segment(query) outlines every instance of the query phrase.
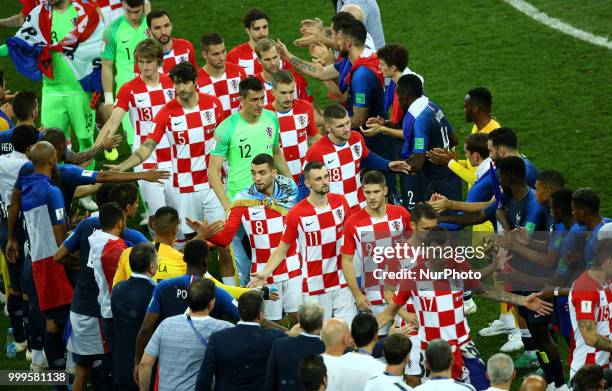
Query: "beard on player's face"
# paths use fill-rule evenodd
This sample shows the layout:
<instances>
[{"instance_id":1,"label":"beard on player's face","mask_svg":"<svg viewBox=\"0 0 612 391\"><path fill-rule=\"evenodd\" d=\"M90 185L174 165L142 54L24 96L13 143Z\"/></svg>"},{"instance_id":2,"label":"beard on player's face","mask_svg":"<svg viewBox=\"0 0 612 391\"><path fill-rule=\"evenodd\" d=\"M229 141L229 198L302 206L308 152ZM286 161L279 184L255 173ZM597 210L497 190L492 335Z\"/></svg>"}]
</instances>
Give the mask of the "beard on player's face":
<instances>
[{"instance_id":1,"label":"beard on player's face","mask_svg":"<svg viewBox=\"0 0 612 391\"><path fill-rule=\"evenodd\" d=\"M321 185L320 188L317 189L314 187L311 188L311 191L318 195L324 195L329 193L330 189L328 184L324 184L326 185Z\"/></svg>"},{"instance_id":2,"label":"beard on player's face","mask_svg":"<svg viewBox=\"0 0 612 391\"><path fill-rule=\"evenodd\" d=\"M161 35L158 39L158 40L162 45L166 44L171 40L171 36L169 35Z\"/></svg>"}]
</instances>

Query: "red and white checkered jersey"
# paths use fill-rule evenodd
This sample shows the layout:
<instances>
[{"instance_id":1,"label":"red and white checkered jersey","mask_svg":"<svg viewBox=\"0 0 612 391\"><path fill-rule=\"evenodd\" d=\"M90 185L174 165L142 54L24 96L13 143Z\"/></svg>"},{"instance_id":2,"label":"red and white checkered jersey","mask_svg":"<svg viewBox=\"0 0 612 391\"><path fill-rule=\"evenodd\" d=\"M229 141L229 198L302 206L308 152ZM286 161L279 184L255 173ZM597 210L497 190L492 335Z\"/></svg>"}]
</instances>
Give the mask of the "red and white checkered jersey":
<instances>
[{"instance_id":1,"label":"red and white checkered jersey","mask_svg":"<svg viewBox=\"0 0 612 391\"><path fill-rule=\"evenodd\" d=\"M180 38L172 38L173 44L172 49L164 54L162 67L161 65L158 70L160 73L169 74L172 68L179 63L184 62L189 62L194 66L197 71L198 68L195 54L195 50L191 42ZM135 75L140 72L137 64L135 60L134 69Z\"/></svg>"},{"instance_id":2,"label":"red and white checkered jersey","mask_svg":"<svg viewBox=\"0 0 612 391\"><path fill-rule=\"evenodd\" d=\"M174 98L175 92L174 84L167 75L159 74L159 84L156 86L149 86L138 76L121 87L117 94L115 106L121 108L129 114L131 124L135 133L132 148L132 152L139 148L146 139L153 133L155 125L153 120L163 106L168 102ZM168 168L172 167L172 156L169 142L167 137L163 136L155 149L149 158L133 169L138 170L157 168Z\"/></svg>"},{"instance_id":3,"label":"red and white checkered jersey","mask_svg":"<svg viewBox=\"0 0 612 391\"><path fill-rule=\"evenodd\" d=\"M348 142L341 145L336 145L326 136L320 139L308 149L305 159L304 166L307 162L316 161L322 162L329 172L330 180L330 192L344 195L353 212L357 211L365 206L365 198L361 187L360 172L360 168L361 160L365 158L369 153L362 135L355 131L351 131Z\"/></svg>"},{"instance_id":4,"label":"red and white checkered jersey","mask_svg":"<svg viewBox=\"0 0 612 391\"><path fill-rule=\"evenodd\" d=\"M315 124L313 108L309 102L299 99L295 99L292 106L292 109L286 112L277 112L272 104L268 104L265 108L275 112L278 118L280 126L280 146L288 166L295 182L299 184L299 180L308 148L308 137L313 137L319 132Z\"/></svg>"},{"instance_id":5,"label":"red and white checkered jersey","mask_svg":"<svg viewBox=\"0 0 612 391\"><path fill-rule=\"evenodd\" d=\"M428 342L440 338L445 340L452 345L460 346L471 340L469 333L469 327L464 312L464 306L463 295L464 289L471 290L478 290L481 283L475 279L460 280L431 278L424 274L431 270L422 262L412 269L415 273L416 280L406 279L402 281L402 286L393 299L397 305L402 306L406 304L408 298L412 297L414 308L419 320L419 337L424 350ZM469 272L470 266L465 262L460 263L450 260L446 267L459 272Z\"/></svg>"},{"instance_id":6,"label":"red and white checkered jersey","mask_svg":"<svg viewBox=\"0 0 612 391\"><path fill-rule=\"evenodd\" d=\"M367 210L363 209L350 216L346 221L342 254L353 255L353 264L362 267L358 274L362 275L362 290L373 305L384 304L384 280L379 280L375 270L383 270L385 266L385 259L379 260L376 256L382 254L386 248L393 248L403 240L407 239L411 232L410 221L410 214L405 208L394 205L386 205L386 214L381 218L375 218L369 214Z\"/></svg>"},{"instance_id":7,"label":"red and white checkered jersey","mask_svg":"<svg viewBox=\"0 0 612 391\"><path fill-rule=\"evenodd\" d=\"M98 0L97 5L100 10L103 20L104 24L107 26L123 14L123 0Z\"/></svg>"},{"instance_id":8,"label":"red and white checkered jersey","mask_svg":"<svg viewBox=\"0 0 612 391\"><path fill-rule=\"evenodd\" d=\"M272 253L280 243L285 225L285 216L278 211L261 205L255 206L236 206L231 208L223 230L208 240L218 246L226 246L231 242L239 228L243 226L249 240L252 257L251 272L258 272L263 270ZM268 284L278 282L301 276L302 272L299 259L296 250L296 243L294 240L289 249L286 257L267 280Z\"/></svg>"},{"instance_id":9,"label":"red and white checkered jersey","mask_svg":"<svg viewBox=\"0 0 612 391\"><path fill-rule=\"evenodd\" d=\"M609 284L601 284L590 276L586 270L572 284L568 300L573 336L568 361L571 376L585 365L592 364L608 367L610 359L610 353L591 346L587 345L580 331L578 322L582 320L590 320L595 322L597 334L605 338L609 338L611 334L610 325L610 306L612 302L612 290Z\"/></svg>"},{"instance_id":10,"label":"red and white checkered jersey","mask_svg":"<svg viewBox=\"0 0 612 391\"><path fill-rule=\"evenodd\" d=\"M296 88L294 92L294 98L298 99L302 99L310 102L314 102L314 98L310 93L308 87L307 82L304 77L297 73L298 72L290 71L294 76L296 83ZM263 72L258 73L254 76L261 81L264 86L265 93L264 98L264 104L271 104L275 99L275 98L272 92L273 87L273 83L265 81L263 77Z\"/></svg>"},{"instance_id":11,"label":"red and white checkered jersey","mask_svg":"<svg viewBox=\"0 0 612 391\"><path fill-rule=\"evenodd\" d=\"M345 198L338 194L327 194L328 206L323 209L317 209L305 198L290 210L286 217L286 226L282 238L285 243L292 244L297 240L298 250L302 267L303 286L303 294L318 295L338 290L347 286L341 266L341 254L340 250L342 245L344 223L350 213L350 208Z\"/></svg>"},{"instance_id":12,"label":"red and white checkered jersey","mask_svg":"<svg viewBox=\"0 0 612 391\"><path fill-rule=\"evenodd\" d=\"M172 148L173 180L173 186L183 193L193 192L209 188L207 169L210 153L214 148L215 142L213 137L216 126L224 120L222 105L218 98L211 95L198 93L198 103L196 107L188 109L184 108L176 98L166 104L154 119L156 126L151 138L158 143L166 134Z\"/></svg>"},{"instance_id":13,"label":"red and white checkered jersey","mask_svg":"<svg viewBox=\"0 0 612 391\"><path fill-rule=\"evenodd\" d=\"M239 87L239 82L247 77L245 71L238 65L231 63L226 63L225 72L220 78L212 78L202 67L198 72L197 84L200 92L215 96L220 100L223 106L224 114L226 117L239 110L240 106Z\"/></svg>"},{"instance_id":14,"label":"red and white checkered jersey","mask_svg":"<svg viewBox=\"0 0 612 391\"><path fill-rule=\"evenodd\" d=\"M172 38L173 46L169 52L164 53L162 72L168 74L173 67L179 63L184 62L190 62L195 67L196 71L198 68L194 46L190 41L178 38Z\"/></svg>"},{"instance_id":15,"label":"red and white checkered jersey","mask_svg":"<svg viewBox=\"0 0 612 391\"><path fill-rule=\"evenodd\" d=\"M240 65L245 71L247 76L253 76L263 71L262 67L257 58L255 51L250 46L248 42L246 42L231 49L227 54L226 61L229 63ZM286 69L290 70L292 69L290 64L284 60L281 60L281 69Z\"/></svg>"}]
</instances>

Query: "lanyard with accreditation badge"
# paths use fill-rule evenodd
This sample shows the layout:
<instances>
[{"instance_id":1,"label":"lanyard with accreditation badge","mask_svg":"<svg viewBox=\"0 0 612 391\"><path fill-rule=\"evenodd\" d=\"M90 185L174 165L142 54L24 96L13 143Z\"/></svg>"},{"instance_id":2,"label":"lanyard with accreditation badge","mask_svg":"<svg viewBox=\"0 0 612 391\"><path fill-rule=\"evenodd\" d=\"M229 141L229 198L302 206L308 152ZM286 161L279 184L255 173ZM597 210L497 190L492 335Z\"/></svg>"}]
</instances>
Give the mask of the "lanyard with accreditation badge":
<instances>
[{"instance_id":1,"label":"lanyard with accreditation badge","mask_svg":"<svg viewBox=\"0 0 612 391\"><path fill-rule=\"evenodd\" d=\"M190 315L188 313L186 316L187 321L193 330L197 337L203 345L205 347L207 347L207 341L195 327L192 320ZM196 276L191 275L193 276L190 277L189 285L194 281L199 278Z\"/></svg>"}]
</instances>

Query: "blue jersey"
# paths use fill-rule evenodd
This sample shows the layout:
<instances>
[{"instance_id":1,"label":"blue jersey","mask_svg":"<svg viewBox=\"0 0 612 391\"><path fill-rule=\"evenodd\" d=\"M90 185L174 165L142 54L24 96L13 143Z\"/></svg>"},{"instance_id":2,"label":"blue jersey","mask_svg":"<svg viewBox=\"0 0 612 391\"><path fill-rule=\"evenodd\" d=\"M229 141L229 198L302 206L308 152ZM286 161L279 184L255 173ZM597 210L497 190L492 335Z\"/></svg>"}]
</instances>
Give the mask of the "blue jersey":
<instances>
[{"instance_id":1,"label":"blue jersey","mask_svg":"<svg viewBox=\"0 0 612 391\"><path fill-rule=\"evenodd\" d=\"M347 76L351 71L352 65L349 59L347 58L333 64L339 75L339 83L340 91L347 91L347 110L352 117L354 107L360 108L369 107L369 117L379 116L384 118L386 117L384 91L382 84L374 72L366 66L357 67L352 73L349 86L344 83Z\"/></svg>"},{"instance_id":2,"label":"blue jersey","mask_svg":"<svg viewBox=\"0 0 612 391\"><path fill-rule=\"evenodd\" d=\"M535 189L535 184L536 178L538 174L538 170L537 169L533 163L529 161L526 157L522 156L521 157L525 164L526 170L526 181L528 186Z\"/></svg>"},{"instance_id":3,"label":"blue jersey","mask_svg":"<svg viewBox=\"0 0 612 391\"><path fill-rule=\"evenodd\" d=\"M191 282L199 277L187 274L182 276L164 280L158 283L156 286L150 303L147 312L158 313L160 322L169 317L185 313L188 307L187 302L187 291ZM218 319L224 315L228 315L236 323L239 319L239 315L236 303L231 295L226 291L215 286L215 304L211 316Z\"/></svg>"},{"instance_id":4,"label":"blue jersey","mask_svg":"<svg viewBox=\"0 0 612 391\"><path fill-rule=\"evenodd\" d=\"M90 217L80 222L68 238L64 241L63 245L71 252L80 251L80 269L71 306L71 311L82 315L96 317L101 317L100 308L97 298L99 291L94 275L93 269L87 266L89 257L90 247L88 238L94 231L101 228L100 224L99 217ZM129 247L142 243L148 242L145 236L138 231L132 229L126 228L123 234L123 238Z\"/></svg>"},{"instance_id":5,"label":"blue jersey","mask_svg":"<svg viewBox=\"0 0 612 391\"><path fill-rule=\"evenodd\" d=\"M434 102L429 100L428 104L414 120L412 128L412 137L410 141L411 147L410 155L424 153L434 148L450 149L450 137L453 132L453 128L440 107ZM456 175L446 166L442 166L431 163L426 158L423 168L424 174L428 177L453 177Z\"/></svg>"},{"instance_id":6,"label":"blue jersey","mask_svg":"<svg viewBox=\"0 0 612 391\"><path fill-rule=\"evenodd\" d=\"M510 196L502 193L501 200L501 205L508 210L508 222L511 229L520 227L524 228L531 234L535 232L543 233L547 231L546 220L547 222L547 212L546 207L538 203L533 189L529 188L527 194L520 200L516 201ZM514 253L509 265L517 270L538 277L552 275L552 270L539 265L515 254ZM493 222L495 219L495 215L497 208L496 202L485 209L485 213Z\"/></svg>"},{"instance_id":7,"label":"blue jersey","mask_svg":"<svg viewBox=\"0 0 612 391\"><path fill-rule=\"evenodd\" d=\"M612 219L608 218L603 218L601 222L594 228L592 232L589 232L586 243L584 247L584 257L586 268L590 268L594 260L597 249L598 243L598 233L602 226L607 223L612 222Z\"/></svg>"},{"instance_id":8,"label":"blue jersey","mask_svg":"<svg viewBox=\"0 0 612 391\"><path fill-rule=\"evenodd\" d=\"M75 193L77 186L95 184L98 173L97 171L84 170L83 168L72 164L57 164L57 172L59 176L57 183L61 190L64 198L64 202L69 208L71 204ZM21 178L31 174L34 170L32 163L30 162L23 165L19 173L18 178L14 187L21 191Z\"/></svg>"},{"instance_id":9,"label":"blue jersey","mask_svg":"<svg viewBox=\"0 0 612 391\"><path fill-rule=\"evenodd\" d=\"M493 181L490 170L489 170L479 178L476 181L468 191L465 202L486 202L490 200L493 196ZM463 225L451 223L440 223L439 226L450 231L458 231L463 229L465 227Z\"/></svg>"},{"instance_id":10,"label":"blue jersey","mask_svg":"<svg viewBox=\"0 0 612 391\"><path fill-rule=\"evenodd\" d=\"M569 259L570 253L582 253L585 241L584 237L587 230L586 226L574 223L566 233L561 244L560 251L560 255L556 273L560 276L567 277L569 274Z\"/></svg>"}]
</instances>

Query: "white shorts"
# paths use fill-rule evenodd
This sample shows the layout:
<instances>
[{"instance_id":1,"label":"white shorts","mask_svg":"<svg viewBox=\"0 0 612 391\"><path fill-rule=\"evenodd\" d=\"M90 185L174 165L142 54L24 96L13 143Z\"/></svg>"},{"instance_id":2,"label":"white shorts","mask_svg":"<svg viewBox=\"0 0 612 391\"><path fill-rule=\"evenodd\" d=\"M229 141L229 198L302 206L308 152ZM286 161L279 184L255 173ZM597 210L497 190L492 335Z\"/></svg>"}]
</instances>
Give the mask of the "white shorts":
<instances>
[{"instance_id":1,"label":"white shorts","mask_svg":"<svg viewBox=\"0 0 612 391\"><path fill-rule=\"evenodd\" d=\"M348 287L346 287L334 291L317 295L309 295L303 294L303 302L318 302L325 308L325 321L333 317L345 320L350 327L353 319L357 314L357 308L353 296Z\"/></svg>"},{"instance_id":2,"label":"white shorts","mask_svg":"<svg viewBox=\"0 0 612 391\"><path fill-rule=\"evenodd\" d=\"M382 312L383 312L386 307L386 304L379 304L377 305L372 305L371 307L372 313L375 317ZM388 324L383 327L379 328L378 335L380 336L384 336L388 334L391 326L391 324Z\"/></svg>"},{"instance_id":3,"label":"white shorts","mask_svg":"<svg viewBox=\"0 0 612 391\"><path fill-rule=\"evenodd\" d=\"M420 339L418 335L409 336L412 345L411 350L409 356L409 360L405 368L404 374L412 376L422 377L424 374L423 368L421 366L423 352L421 348L421 344Z\"/></svg>"},{"instance_id":4,"label":"white shorts","mask_svg":"<svg viewBox=\"0 0 612 391\"><path fill-rule=\"evenodd\" d=\"M183 234L189 234L194 232L186 223L186 218L188 217L193 220L206 220L212 222L219 220L225 221L225 212L213 189L209 188L194 192L188 193L180 193L174 188L174 201L176 201L176 208L179 213L181 222L180 229Z\"/></svg>"},{"instance_id":5,"label":"white shorts","mask_svg":"<svg viewBox=\"0 0 612 391\"><path fill-rule=\"evenodd\" d=\"M177 203L172 200L175 194L172 183L172 178L162 179L163 183L151 182L139 180L138 183L142 196L146 204L147 213L149 217L154 215L158 209L164 206L172 206Z\"/></svg>"},{"instance_id":6,"label":"white shorts","mask_svg":"<svg viewBox=\"0 0 612 391\"><path fill-rule=\"evenodd\" d=\"M86 316L71 311L69 319L72 331L67 343L67 350L80 355L97 355L105 353L105 345L108 347L106 340L105 342L102 320L101 318Z\"/></svg>"},{"instance_id":7,"label":"white shorts","mask_svg":"<svg viewBox=\"0 0 612 391\"><path fill-rule=\"evenodd\" d=\"M271 321L277 321L282 319L284 313L294 313L298 311L299 306L302 302L302 276L267 285L270 290L276 289L276 292L279 297L277 301L269 300L265 300L264 314L264 318Z\"/></svg>"}]
</instances>

